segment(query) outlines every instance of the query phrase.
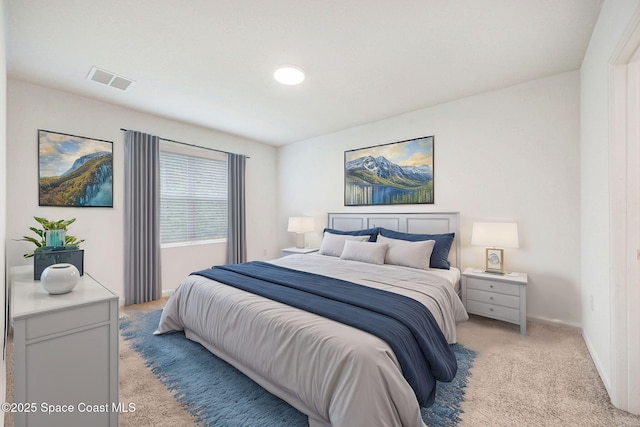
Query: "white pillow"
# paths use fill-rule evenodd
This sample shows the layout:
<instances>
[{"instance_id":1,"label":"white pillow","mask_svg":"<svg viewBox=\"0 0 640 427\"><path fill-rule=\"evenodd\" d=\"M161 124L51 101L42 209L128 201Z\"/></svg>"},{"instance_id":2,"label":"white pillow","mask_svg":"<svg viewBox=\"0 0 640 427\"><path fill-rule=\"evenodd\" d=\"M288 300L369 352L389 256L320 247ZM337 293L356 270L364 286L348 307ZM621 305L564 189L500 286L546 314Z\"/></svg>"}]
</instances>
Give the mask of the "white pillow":
<instances>
[{"instance_id":1,"label":"white pillow","mask_svg":"<svg viewBox=\"0 0 640 427\"><path fill-rule=\"evenodd\" d=\"M435 244L435 240L430 240L414 242L390 238L380 235L376 238L378 242L385 243L389 245L388 249L385 256L385 263L390 264L428 270L430 263L430 258Z\"/></svg>"},{"instance_id":2,"label":"white pillow","mask_svg":"<svg viewBox=\"0 0 640 427\"><path fill-rule=\"evenodd\" d=\"M341 235L325 232L324 233L323 239L319 250L319 254L323 255L339 257L342 254L345 242L351 240L361 242L369 239L370 235L363 236Z\"/></svg>"},{"instance_id":3,"label":"white pillow","mask_svg":"<svg viewBox=\"0 0 640 427\"><path fill-rule=\"evenodd\" d=\"M387 253L388 244L384 243L368 242L360 242L351 240L345 242L344 249L340 257L341 259L348 260L358 261L375 264L384 264L386 251Z\"/></svg>"}]
</instances>

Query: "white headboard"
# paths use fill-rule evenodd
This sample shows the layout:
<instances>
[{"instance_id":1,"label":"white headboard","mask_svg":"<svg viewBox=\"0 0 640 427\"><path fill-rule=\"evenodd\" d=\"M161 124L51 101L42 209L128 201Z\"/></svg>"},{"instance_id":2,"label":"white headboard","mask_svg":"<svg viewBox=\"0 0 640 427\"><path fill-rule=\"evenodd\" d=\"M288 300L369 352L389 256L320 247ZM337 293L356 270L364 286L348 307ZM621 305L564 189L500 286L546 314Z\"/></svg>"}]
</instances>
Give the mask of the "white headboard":
<instances>
[{"instance_id":1,"label":"white headboard","mask_svg":"<svg viewBox=\"0 0 640 427\"><path fill-rule=\"evenodd\" d=\"M449 255L449 260L454 267L460 268L460 245L459 212L431 212L427 213L328 213L328 228L349 231L380 227L405 233L428 234L456 233Z\"/></svg>"}]
</instances>

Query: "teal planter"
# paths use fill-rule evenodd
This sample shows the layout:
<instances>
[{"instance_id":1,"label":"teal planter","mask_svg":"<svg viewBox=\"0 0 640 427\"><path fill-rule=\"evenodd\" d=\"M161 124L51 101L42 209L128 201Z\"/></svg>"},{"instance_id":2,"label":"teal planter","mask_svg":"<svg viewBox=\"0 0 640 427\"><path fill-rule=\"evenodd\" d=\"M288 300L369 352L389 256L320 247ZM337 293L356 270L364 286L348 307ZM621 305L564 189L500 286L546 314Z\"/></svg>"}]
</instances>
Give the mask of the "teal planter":
<instances>
[{"instance_id":1,"label":"teal planter","mask_svg":"<svg viewBox=\"0 0 640 427\"><path fill-rule=\"evenodd\" d=\"M66 230L46 230L45 235L46 233L46 246L64 246L66 235Z\"/></svg>"}]
</instances>

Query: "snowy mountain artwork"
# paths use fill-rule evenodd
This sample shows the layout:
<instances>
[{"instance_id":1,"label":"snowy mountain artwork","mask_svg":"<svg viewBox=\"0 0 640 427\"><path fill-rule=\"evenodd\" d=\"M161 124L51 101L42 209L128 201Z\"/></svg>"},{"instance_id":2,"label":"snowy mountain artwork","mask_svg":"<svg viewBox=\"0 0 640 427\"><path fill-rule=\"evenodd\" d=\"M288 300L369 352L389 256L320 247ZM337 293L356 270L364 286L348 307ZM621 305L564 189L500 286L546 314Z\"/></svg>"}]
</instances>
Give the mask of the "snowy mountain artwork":
<instances>
[{"instance_id":1,"label":"snowy mountain artwork","mask_svg":"<svg viewBox=\"0 0 640 427\"><path fill-rule=\"evenodd\" d=\"M429 136L394 143L345 151L345 206L378 205L409 204L434 204L433 189L433 156L434 136Z\"/></svg>"},{"instance_id":2,"label":"snowy mountain artwork","mask_svg":"<svg viewBox=\"0 0 640 427\"><path fill-rule=\"evenodd\" d=\"M39 206L93 207L113 207L113 142L93 139L43 130L39 130Z\"/></svg>"}]
</instances>

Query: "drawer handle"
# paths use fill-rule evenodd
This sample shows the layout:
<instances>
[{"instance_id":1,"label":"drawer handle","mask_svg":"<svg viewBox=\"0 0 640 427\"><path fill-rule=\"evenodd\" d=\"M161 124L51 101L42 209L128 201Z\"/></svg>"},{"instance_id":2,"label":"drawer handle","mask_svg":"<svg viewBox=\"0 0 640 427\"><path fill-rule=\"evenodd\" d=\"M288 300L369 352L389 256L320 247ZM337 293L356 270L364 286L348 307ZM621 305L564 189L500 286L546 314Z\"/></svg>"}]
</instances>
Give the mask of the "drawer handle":
<instances>
[{"instance_id":1,"label":"drawer handle","mask_svg":"<svg viewBox=\"0 0 640 427\"><path fill-rule=\"evenodd\" d=\"M490 284L490 288L493 288L495 286L491 285Z\"/></svg>"},{"instance_id":2,"label":"drawer handle","mask_svg":"<svg viewBox=\"0 0 640 427\"><path fill-rule=\"evenodd\" d=\"M492 312L495 310L492 308L488 309Z\"/></svg>"},{"instance_id":3,"label":"drawer handle","mask_svg":"<svg viewBox=\"0 0 640 427\"><path fill-rule=\"evenodd\" d=\"M492 297L492 296L488 298L493 301L495 299Z\"/></svg>"}]
</instances>

